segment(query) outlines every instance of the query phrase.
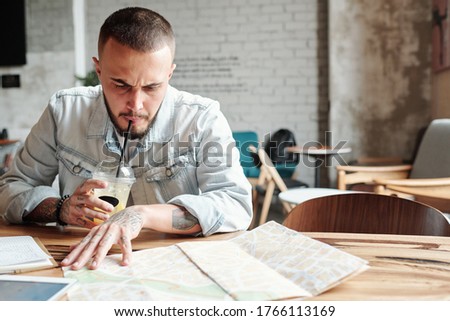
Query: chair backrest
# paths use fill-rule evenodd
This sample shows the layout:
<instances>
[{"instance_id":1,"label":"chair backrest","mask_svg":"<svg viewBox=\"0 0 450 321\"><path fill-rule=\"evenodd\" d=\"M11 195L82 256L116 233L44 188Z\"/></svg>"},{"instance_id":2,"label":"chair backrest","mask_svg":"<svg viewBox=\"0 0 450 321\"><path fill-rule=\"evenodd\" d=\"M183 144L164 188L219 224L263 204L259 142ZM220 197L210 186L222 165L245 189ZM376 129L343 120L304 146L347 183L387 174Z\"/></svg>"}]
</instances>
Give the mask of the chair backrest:
<instances>
[{"instance_id":1,"label":"chair backrest","mask_svg":"<svg viewBox=\"0 0 450 321\"><path fill-rule=\"evenodd\" d=\"M240 152L240 163L244 170L245 177L253 177L257 178L260 174L260 170L258 166L255 162L254 155L249 149L250 145L251 146L259 147L258 137L257 133L252 131L233 131L232 135L236 142L236 146Z\"/></svg>"},{"instance_id":2,"label":"chair backrest","mask_svg":"<svg viewBox=\"0 0 450 321\"><path fill-rule=\"evenodd\" d=\"M415 158L409 178L435 178L450 177L450 119L436 119L431 122L426 131L422 139Z\"/></svg>"},{"instance_id":3,"label":"chair backrest","mask_svg":"<svg viewBox=\"0 0 450 321\"><path fill-rule=\"evenodd\" d=\"M397 197L368 193L356 193L352 194L333 195L312 199L297 205L289 214L283 224L287 227L302 232L332 232L355 233L388 234L423 235L450 236L450 226L443 214L439 210L421 203Z\"/></svg>"},{"instance_id":4,"label":"chair backrest","mask_svg":"<svg viewBox=\"0 0 450 321\"><path fill-rule=\"evenodd\" d=\"M276 169L269 156L264 149L260 148L257 151L261 165L262 176L260 176L260 180L264 180L268 181L273 180L277 188L282 192L287 191L288 188L280 175ZM258 184L260 185L264 184L264 181L259 181Z\"/></svg>"},{"instance_id":5,"label":"chair backrest","mask_svg":"<svg viewBox=\"0 0 450 321\"><path fill-rule=\"evenodd\" d=\"M299 165L300 157L298 153L294 153L286 152L287 147L295 146L296 142L294 133L288 129L280 129L266 136L264 147L265 151L271 160L274 166L277 170L281 177L286 177L284 178L292 177L298 163Z\"/></svg>"},{"instance_id":6,"label":"chair backrest","mask_svg":"<svg viewBox=\"0 0 450 321\"><path fill-rule=\"evenodd\" d=\"M288 190L286 184L277 171L266 152L261 148L257 148L254 146L250 146L249 150L258 156L260 163L260 175L257 181L256 186L257 194L263 193L264 197L261 211L259 214L259 225L263 224L266 222L274 193L277 187L282 192ZM292 210L293 206L286 202L280 201L287 214ZM258 194L256 197L254 206L255 216L258 208Z\"/></svg>"}]
</instances>

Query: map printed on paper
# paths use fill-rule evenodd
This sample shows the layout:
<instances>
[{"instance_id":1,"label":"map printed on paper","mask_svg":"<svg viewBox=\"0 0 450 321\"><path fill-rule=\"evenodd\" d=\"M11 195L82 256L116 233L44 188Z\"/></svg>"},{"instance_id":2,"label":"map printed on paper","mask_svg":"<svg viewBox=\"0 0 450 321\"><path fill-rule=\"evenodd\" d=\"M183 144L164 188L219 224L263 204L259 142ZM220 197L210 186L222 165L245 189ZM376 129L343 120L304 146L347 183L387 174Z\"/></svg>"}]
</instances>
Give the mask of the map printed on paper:
<instances>
[{"instance_id":1,"label":"map printed on paper","mask_svg":"<svg viewBox=\"0 0 450 321\"><path fill-rule=\"evenodd\" d=\"M338 284L343 280L367 268L367 262L359 258L323 243L310 238L274 222L269 222L228 241L209 241L180 243L170 246L133 252L132 264L126 267L119 265L121 254L107 256L98 270L82 269L76 272L64 267L64 276L77 279L79 284L69 292L69 300L279 300L315 296Z\"/></svg>"},{"instance_id":2,"label":"map printed on paper","mask_svg":"<svg viewBox=\"0 0 450 321\"><path fill-rule=\"evenodd\" d=\"M220 287L200 271L178 247L172 246L151 249L134 252L130 266L120 266L121 254L108 255L97 270L90 270L86 268L74 271L64 267L64 277L73 278L78 280L75 288L69 292L69 300L124 300L143 301L156 300L233 300Z\"/></svg>"},{"instance_id":3,"label":"map printed on paper","mask_svg":"<svg viewBox=\"0 0 450 321\"><path fill-rule=\"evenodd\" d=\"M190 258L193 263L235 300L276 300L311 296L311 294L297 286L297 285L244 251L236 244L226 241L213 242L213 241L205 242L187 242L176 244Z\"/></svg>"},{"instance_id":4,"label":"map printed on paper","mask_svg":"<svg viewBox=\"0 0 450 321\"><path fill-rule=\"evenodd\" d=\"M246 252L273 269L297 285L315 296L339 284L346 277L355 275L367 269L368 262L362 259L324 243L313 239L293 230L287 228L275 222L271 221L249 232L228 241L233 242L237 244Z\"/></svg>"}]
</instances>

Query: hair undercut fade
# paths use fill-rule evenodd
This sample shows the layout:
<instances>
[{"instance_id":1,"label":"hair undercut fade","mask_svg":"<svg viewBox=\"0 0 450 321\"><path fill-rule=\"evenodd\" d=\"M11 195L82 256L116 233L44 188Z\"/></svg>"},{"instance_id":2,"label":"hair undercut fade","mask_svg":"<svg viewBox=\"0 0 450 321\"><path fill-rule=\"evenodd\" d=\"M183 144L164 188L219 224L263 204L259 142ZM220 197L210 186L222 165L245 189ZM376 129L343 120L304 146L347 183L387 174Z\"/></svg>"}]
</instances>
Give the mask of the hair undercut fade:
<instances>
[{"instance_id":1,"label":"hair undercut fade","mask_svg":"<svg viewBox=\"0 0 450 321\"><path fill-rule=\"evenodd\" d=\"M170 49L173 60L175 53L175 37L170 23L161 15L149 9L136 7L131 7L117 10L107 18L100 29L98 44L98 53L100 57L104 46L109 39L113 38L121 44L129 47L137 51L144 52L153 52L161 49L167 45Z\"/></svg>"}]
</instances>

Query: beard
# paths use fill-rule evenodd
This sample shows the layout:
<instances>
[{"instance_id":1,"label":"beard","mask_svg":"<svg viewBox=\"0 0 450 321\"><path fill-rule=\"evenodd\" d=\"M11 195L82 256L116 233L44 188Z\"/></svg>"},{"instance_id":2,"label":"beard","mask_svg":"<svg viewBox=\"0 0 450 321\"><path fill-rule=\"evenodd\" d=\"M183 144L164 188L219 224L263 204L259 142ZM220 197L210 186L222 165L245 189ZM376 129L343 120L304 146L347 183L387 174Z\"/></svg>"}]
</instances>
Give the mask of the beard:
<instances>
[{"instance_id":1,"label":"beard","mask_svg":"<svg viewBox=\"0 0 450 321\"><path fill-rule=\"evenodd\" d=\"M140 130L132 125L129 135L129 139L135 140L136 139L141 139L147 135L151 127L152 121L151 123L150 118L147 114L139 113L134 113L131 111L127 113L121 113L116 117L111 111L108 104L106 104L108 113L111 120L117 131L120 135L124 136L127 131L127 127L124 128L120 127L118 118L123 116L127 117L131 117L140 118L146 120L148 124L146 128Z\"/></svg>"}]
</instances>

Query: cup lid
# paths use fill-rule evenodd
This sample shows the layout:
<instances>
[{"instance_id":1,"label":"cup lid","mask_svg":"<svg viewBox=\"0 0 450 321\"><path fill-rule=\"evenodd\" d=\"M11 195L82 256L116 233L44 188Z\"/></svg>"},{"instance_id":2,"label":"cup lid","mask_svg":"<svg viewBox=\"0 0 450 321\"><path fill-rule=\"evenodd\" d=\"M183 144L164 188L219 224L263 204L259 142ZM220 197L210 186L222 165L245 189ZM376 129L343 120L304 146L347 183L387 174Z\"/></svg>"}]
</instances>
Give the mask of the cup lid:
<instances>
[{"instance_id":1,"label":"cup lid","mask_svg":"<svg viewBox=\"0 0 450 321\"><path fill-rule=\"evenodd\" d=\"M129 166L125 165L120 166L116 164L103 161L97 166L92 176L99 176L105 179L127 179L135 181L134 173L133 169Z\"/></svg>"}]
</instances>

